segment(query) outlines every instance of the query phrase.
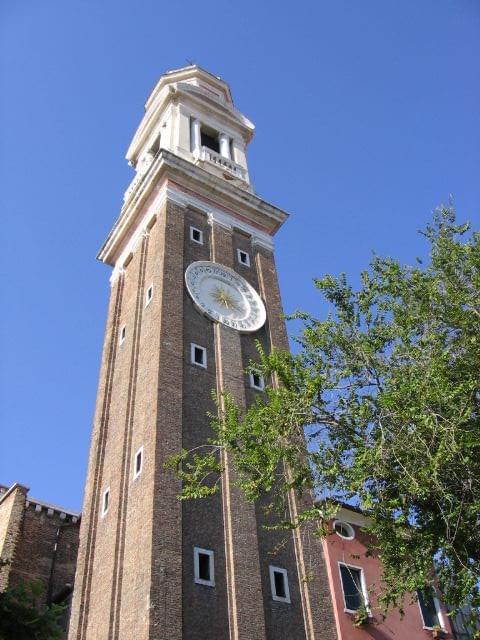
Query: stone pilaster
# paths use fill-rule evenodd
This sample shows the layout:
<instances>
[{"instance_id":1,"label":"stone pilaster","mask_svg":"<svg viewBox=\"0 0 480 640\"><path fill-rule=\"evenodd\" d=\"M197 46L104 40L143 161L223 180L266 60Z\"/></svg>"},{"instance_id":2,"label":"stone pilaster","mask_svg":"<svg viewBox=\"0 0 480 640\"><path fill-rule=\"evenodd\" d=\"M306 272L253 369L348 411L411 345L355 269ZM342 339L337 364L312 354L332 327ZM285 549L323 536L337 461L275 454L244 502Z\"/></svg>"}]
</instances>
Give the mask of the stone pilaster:
<instances>
[{"instance_id":1,"label":"stone pilaster","mask_svg":"<svg viewBox=\"0 0 480 640\"><path fill-rule=\"evenodd\" d=\"M298 576L306 640L330 640L336 637L336 628L328 581L327 570L321 540L315 538L312 525L307 525L301 529L293 531L296 567ZM259 291L265 302L267 308L269 341L276 349L289 350L280 292L273 253L257 244L255 258L259 283ZM305 495L299 503L293 492L289 493L290 516L295 520L299 510L313 506L313 496ZM279 384L274 379L273 384Z\"/></svg>"},{"instance_id":2,"label":"stone pilaster","mask_svg":"<svg viewBox=\"0 0 480 640\"><path fill-rule=\"evenodd\" d=\"M254 505L247 503L238 489L233 486L235 479L228 455L223 455L225 470L222 487L224 516L225 547L227 566L227 583L231 640L260 640L266 637L262 596L262 586L257 535L257 527ZM217 387L219 392L225 391L231 394L240 406L246 407L245 390L245 382L242 365L241 339L239 332L216 323L215 332L217 371ZM234 262L231 230L214 223L212 229L212 256L214 261L229 267L234 267Z\"/></svg>"}]
</instances>

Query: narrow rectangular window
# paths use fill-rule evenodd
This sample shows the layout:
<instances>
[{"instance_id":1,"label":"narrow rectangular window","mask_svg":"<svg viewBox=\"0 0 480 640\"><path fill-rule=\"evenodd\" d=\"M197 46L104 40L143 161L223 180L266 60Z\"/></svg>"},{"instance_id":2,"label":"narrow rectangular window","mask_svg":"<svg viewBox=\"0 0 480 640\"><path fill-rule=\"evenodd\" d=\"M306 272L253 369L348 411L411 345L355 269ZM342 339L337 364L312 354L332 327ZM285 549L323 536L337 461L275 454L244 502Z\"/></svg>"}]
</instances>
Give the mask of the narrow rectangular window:
<instances>
[{"instance_id":1,"label":"narrow rectangular window","mask_svg":"<svg viewBox=\"0 0 480 640\"><path fill-rule=\"evenodd\" d=\"M125 341L126 333L126 325L123 325L122 329L121 327L119 343L121 344Z\"/></svg>"},{"instance_id":2,"label":"narrow rectangular window","mask_svg":"<svg viewBox=\"0 0 480 640\"><path fill-rule=\"evenodd\" d=\"M286 598L285 582L285 578L284 574L274 570L274 580L275 592L278 597L282 598Z\"/></svg>"},{"instance_id":3,"label":"narrow rectangular window","mask_svg":"<svg viewBox=\"0 0 480 640\"><path fill-rule=\"evenodd\" d=\"M153 285L150 285L148 289L147 290L145 298L145 307L148 306L151 301L153 297Z\"/></svg>"},{"instance_id":4,"label":"narrow rectangular window","mask_svg":"<svg viewBox=\"0 0 480 640\"><path fill-rule=\"evenodd\" d=\"M109 506L109 501L110 489L108 488L104 491L102 499L102 518L107 513Z\"/></svg>"},{"instance_id":5,"label":"narrow rectangular window","mask_svg":"<svg viewBox=\"0 0 480 640\"><path fill-rule=\"evenodd\" d=\"M270 565L269 569L272 598L274 601L290 603L291 602L290 597L288 581L288 574L286 569L281 568Z\"/></svg>"},{"instance_id":6,"label":"narrow rectangular window","mask_svg":"<svg viewBox=\"0 0 480 640\"><path fill-rule=\"evenodd\" d=\"M203 232L195 227L191 226L190 229L190 240L198 244L202 245L203 243Z\"/></svg>"},{"instance_id":7,"label":"narrow rectangular window","mask_svg":"<svg viewBox=\"0 0 480 640\"><path fill-rule=\"evenodd\" d=\"M344 596L345 610L353 612L358 610L363 606L368 606L364 581L362 573L362 569L342 564L340 564L340 570L343 594Z\"/></svg>"},{"instance_id":8,"label":"narrow rectangular window","mask_svg":"<svg viewBox=\"0 0 480 640\"><path fill-rule=\"evenodd\" d=\"M250 257L248 253L240 249L237 249L237 254L238 262L244 266L250 266Z\"/></svg>"},{"instance_id":9,"label":"narrow rectangular window","mask_svg":"<svg viewBox=\"0 0 480 640\"><path fill-rule=\"evenodd\" d=\"M201 346L191 343L191 360L192 364L194 364L203 368L206 368L207 364L207 353L205 348Z\"/></svg>"},{"instance_id":10,"label":"narrow rectangular window","mask_svg":"<svg viewBox=\"0 0 480 640\"><path fill-rule=\"evenodd\" d=\"M263 391L265 386L265 382L263 377L259 372L253 371L254 372L250 372L249 376L250 380L250 386L255 389Z\"/></svg>"},{"instance_id":11,"label":"narrow rectangular window","mask_svg":"<svg viewBox=\"0 0 480 640\"><path fill-rule=\"evenodd\" d=\"M211 578L210 573L210 556L207 554L199 552L198 557L198 563L199 567L198 572L198 577L205 581L210 581Z\"/></svg>"},{"instance_id":12,"label":"narrow rectangular window","mask_svg":"<svg viewBox=\"0 0 480 640\"><path fill-rule=\"evenodd\" d=\"M443 626L441 619L440 621L436 598L430 593L418 590L417 593L417 597L424 627L430 629L436 626Z\"/></svg>"},{"instance_id":13,"label":"narrow rectangular window","mask_svg":"<svg viewBox=\"0 0 480 640\"><path fill-rule=\"evenodd\" d=\"M143 447L141 447L136 453L134 459L134 474L133 478L135 479L141 474L143 465Z\"/></svg>"},{"instance_id":14,"label":"narrow rectangular window","mask_svg":"<svg viewBox=\"0 0 480 640\"><path fill-rule=\"evenodd\" d=\"M194 547L194 577L195 583L207 586L215 586L214 573L214 552L210 550Z\"/></svg>"}]
</instances>

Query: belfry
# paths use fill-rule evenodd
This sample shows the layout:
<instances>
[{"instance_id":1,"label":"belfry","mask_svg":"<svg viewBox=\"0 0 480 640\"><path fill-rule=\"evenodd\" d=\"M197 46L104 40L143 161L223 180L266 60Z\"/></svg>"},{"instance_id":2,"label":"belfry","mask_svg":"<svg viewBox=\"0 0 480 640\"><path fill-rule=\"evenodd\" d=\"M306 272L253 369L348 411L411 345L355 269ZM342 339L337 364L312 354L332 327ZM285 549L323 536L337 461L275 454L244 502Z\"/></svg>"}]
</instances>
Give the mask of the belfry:
<instances>
[{"instance_id":1,"label":"belfry","mask_svg":"<svg viewBox=\"0 0 480 640\"><path fill-rule=\"evenodd\" d=\"M145 113L126 155L136 174L125 194L120 213L97 258L112 267L111 288L85 494L69 640L332 640L336 634L321 543L294 532L266 531L263 508L246 502L236 487L228 459L223 460L225 468L220 493L204 500L180 502L180 482L164 464L169 455L204 444L212 434L208 413L215 411L211 390L229 391L244 408L263 392L264 381L259 374L245 372L250 362L257 359L256 340L266 349L288 347L275 268L273 238L288 214L257 196L251 186L246 150L254 131L252 123L235 108L226 82L194 65L163 74L146 103ZM297 506L292 496L289 505L293 515Z\"/></svg>"}]
</instances>

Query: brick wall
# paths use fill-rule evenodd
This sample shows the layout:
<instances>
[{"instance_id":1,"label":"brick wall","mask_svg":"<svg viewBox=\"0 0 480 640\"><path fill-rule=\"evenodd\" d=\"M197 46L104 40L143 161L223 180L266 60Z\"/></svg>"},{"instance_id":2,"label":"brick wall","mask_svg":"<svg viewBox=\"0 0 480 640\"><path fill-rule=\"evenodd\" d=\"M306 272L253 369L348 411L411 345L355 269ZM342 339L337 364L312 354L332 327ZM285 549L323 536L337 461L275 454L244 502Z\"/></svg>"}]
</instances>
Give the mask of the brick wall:
<instances>
[{"instance_id":1,"label":"brick wall","mask_svg":"<svg viewBox=\"0 0 480 640\"><path fill-rule=\"evenodd\" d=\"M10 573L10 584L17 584L29 581L40 582L43 588L43 601L46 602L49 595L53 598L68 584L73 586L78 545L79 523L66 522L57 511L49 515L47 509L36 510L36 505L31 503L25 508L15 549L15 554Z\"/></svg>"},{"instance_id":2,"label":"brick wall","mask_svg":"<svg viewBox=\"0 0 480 640\"><path fill-rule=\"evenodd\" d=\"M18 539L23 518L27 489L20 485L14 485L7 491L3 491L0 497L0 556L3 566L0 566L0 591L4 590L8 587L10 579L9 578L15 556L16 545Z\"/></svg>"},{"instance_id":3,"label":"brick wall","mask_svg":"<svg viewBox=\"0 0 480 640\"><path fill-rule=\"evenodd\" d=\"M68 605L60 621L66 630L68 624L70 595L74 580L78 548L79 532L78 518L42 503L28 500L27 488L19 485L14 486L0 498L0 556L9 562L0 572L1 589L35 582L42 587L38 602L39 607L52 601Z\"/></svg>"},{"instance_id":4,"label":"brick wall","mask_svg":"<svg viewBox=\"0 0 480 640\"><path fill-rule=\"evenodd\" d=\"M225 560L222 503L222 496L218 494L204 500L183 502L182 507L183 540L182 544L183 560L182 576L183 592L183 637L190 637L195 640L207 637L218 638L224 636L228 626L226 559ZM195 309L192 301L184 287L183 294L183 325L184 329L183 352L183 383L184 393L182 423L182 443L184 448L189 449L205 444L212 433L207 413L216 411L211 395L217 388L217 371L214 329L213 323ZM183 272L192 261L211 260L211 240L212 230L205 215L186 208L184 216ZM215 551L215 588L194 583L193 550L195 546ZM207 348L207 368L203 369L190 362L190 346L191 342ZM203 246L190 241L190 225L203 231Z\"/></svg>"},{"instance_id":5,"label":"brick wall","mask_svg":"<svg viewBox=\"0 0 480 640\"><path fill-rule=\"evenodd\" d=\"M297 559L305 553L295 535L264 531L265 517L258 506L247 504L233 484L235 477L230 467L222 478L222 493L201 501L179 502L180 481L164 465L166 459L183 448L190 449L205 443L212 433L207 412L216 410L211 398L212 390L229 390L244 407L256 397L243 368L257 356L254 342L258 338L266 349L287 346L273 256L269 251L253 245L249 235L215 224L211 227L205 214L169 201L155 212L156 220L138 242L128 263L115 277L112 288L92 440L70 633L69 640L92 640L96 638L131 639L133 629L138 640L223 640L232 634L239 640L265 639L280 640L333 640L335 633L327 586L321 565L315 587L306 588ZM195 260L213 260L237 270L262 294L269 312L267 325L254 335L242 335L199 314L184 287L184 271ZM212 550L215 555L215 588L194 583L193 552L195 546ZM292 604L272 602L269 574L269 564L287 568ZM190 363L190 345L193 341L207 349L207 369L200 368ZM138 449L143 448L143 473L133 479L133 459ZM251 268L241 266L237 260L237 247L250 253ZM191 225L203 231L203 244L192 243L189 231ZM111 493L108 512L102 517L101 500L107 487ZM321 564L323 559L320 545L315 547L314 559ZM320 622L307 612L321 606ZM146 305L146 291L153 286L152 300ZM126 326L125 340L120 344L121 327Z\"/></svg>"}]
</instances>

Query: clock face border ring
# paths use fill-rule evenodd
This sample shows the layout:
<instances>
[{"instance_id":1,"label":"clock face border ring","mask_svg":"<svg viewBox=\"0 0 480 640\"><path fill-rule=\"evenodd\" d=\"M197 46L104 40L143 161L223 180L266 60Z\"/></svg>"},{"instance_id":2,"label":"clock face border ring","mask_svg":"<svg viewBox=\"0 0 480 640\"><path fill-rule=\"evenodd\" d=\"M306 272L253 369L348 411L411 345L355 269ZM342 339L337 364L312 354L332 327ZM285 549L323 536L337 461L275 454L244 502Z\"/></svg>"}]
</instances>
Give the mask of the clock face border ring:
<instances>
[{"instance_id":1,"label":"clock face border ring","mask_svg":"<svg viewBox=\"0 0 480 640\"><path fill-rule=\"evenodd\" d=\"M264 326L266 319L266 311L265 306L259 294L246 279L231 268L221 264L209 261L194 261L185 269L185 282L188 293L198 311L209 319L245 334L255 333ZM206 273L203 279L207 278L223 280L228 287L235 289L245 305L248 305L249 315L242 319L233 319L223 315L217 310L211 308L212 304L201 297L205 294L200 291L199 287L195 287L195 280L200 280L200 276L195 276L195 272Z\"/></svg>"}]
</instances>

